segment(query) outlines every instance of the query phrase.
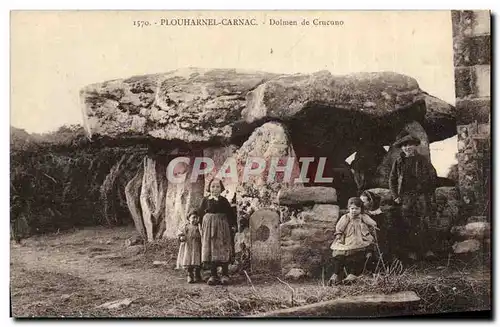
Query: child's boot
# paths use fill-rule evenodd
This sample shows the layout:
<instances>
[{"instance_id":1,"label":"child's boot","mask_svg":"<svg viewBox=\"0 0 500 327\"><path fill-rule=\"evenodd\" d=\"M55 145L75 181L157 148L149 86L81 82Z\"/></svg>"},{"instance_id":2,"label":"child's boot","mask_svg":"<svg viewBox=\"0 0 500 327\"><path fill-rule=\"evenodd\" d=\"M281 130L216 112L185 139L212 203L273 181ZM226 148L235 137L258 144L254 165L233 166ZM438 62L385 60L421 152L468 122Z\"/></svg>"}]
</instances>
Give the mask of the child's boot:
<instances>
[{"instance_id":1,"label":"child's boot","mask_svg":"<svg viewBox=\"0 0 500 327\"><path fill-rule=\"evenodd\" d=\"M227 285L229 283L228 268L228 264L224 264L222 267L222 276L220 280L221 284L223 285Z\"/></svg>"},{"instance_id":2,"label":"child's boot","mask_svg":"<svg viewBox=\"0 0 500 327\"><path fill-rule=\"evenodd\" d=\"M199 267L196 267L194 270L194 282L198 282L202 281L201 271Z\"/></svg>"},{"instance_id":3,"label":"child's boot","mask_svg":"<svg viewBox=\"0 0 500 327\"><path fill-rule=\"evenodd\" d=\"M217 267L214 265L212 265L211 270L210 277L207 282L208 285L217 285L219 281L218 278L217 271Z\"/></svg>"},{"instance_id":4,"label":"child's boot","mask_svg":"<svg viewBox=\"0 0 500 327\"><path fill-rule=\"evenodd\" d=\"M188 270L187 282L190 284L194 283L193 270L194 269L190 268Z\"/></svg>"}]
</instances>

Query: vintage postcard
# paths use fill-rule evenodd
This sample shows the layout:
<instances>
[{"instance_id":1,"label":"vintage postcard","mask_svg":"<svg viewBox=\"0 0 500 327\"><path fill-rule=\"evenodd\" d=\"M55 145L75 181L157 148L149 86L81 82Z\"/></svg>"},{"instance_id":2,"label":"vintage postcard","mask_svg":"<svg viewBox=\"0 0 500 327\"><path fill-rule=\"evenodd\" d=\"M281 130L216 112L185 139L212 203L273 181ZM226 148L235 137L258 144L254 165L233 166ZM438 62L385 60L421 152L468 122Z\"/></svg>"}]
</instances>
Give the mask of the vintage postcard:
<instances>
[{"instance_id":1,"label":"vintage postcard","mask_svg":"<svg viewBox=\"0 0 500 327\"><path fill-rule=\"evenodd\" d=\"M444 10L430 11L11 11L10 266L11 315L15 318L51 317L224 318L317 317L321 318L419 316L435 314L480 312L483 317L491 316L491 114L491 19L489 10Z\"/></svg>"}]
</instances>

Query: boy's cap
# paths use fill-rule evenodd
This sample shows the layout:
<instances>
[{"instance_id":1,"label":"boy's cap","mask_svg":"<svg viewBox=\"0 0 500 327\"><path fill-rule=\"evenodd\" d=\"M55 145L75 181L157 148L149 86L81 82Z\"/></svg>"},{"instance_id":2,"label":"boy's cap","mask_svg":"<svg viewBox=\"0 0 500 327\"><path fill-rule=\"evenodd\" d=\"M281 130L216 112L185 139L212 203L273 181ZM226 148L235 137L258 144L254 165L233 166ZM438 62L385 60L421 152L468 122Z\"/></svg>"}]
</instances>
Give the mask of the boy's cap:
<instances>
[{"instance_id":1,"label":"boy's cap","mask_svg":"<svg viewBox=\"0 0 500 327\"><path fill-rule=\"evenodd\" d=\"M395 147L401 147L404 145L409 144L420 145L420 139L414 136L409 134L395 141L393 145Z\"/></svg>"}]
</instances>

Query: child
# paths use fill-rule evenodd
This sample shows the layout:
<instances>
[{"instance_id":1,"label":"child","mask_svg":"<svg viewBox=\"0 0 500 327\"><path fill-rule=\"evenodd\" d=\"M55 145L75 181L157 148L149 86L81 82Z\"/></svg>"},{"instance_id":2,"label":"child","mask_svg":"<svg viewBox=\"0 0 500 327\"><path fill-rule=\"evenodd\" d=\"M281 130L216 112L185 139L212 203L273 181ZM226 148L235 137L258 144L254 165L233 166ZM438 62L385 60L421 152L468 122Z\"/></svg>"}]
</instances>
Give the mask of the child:
<instances>
[{"instance_id":1,"label":"child","mask_svg":"<svg viewBox=\"0 0 500 327\"><path fill-rule=\"evenodd\" d=\"M178 234L179 239L181 243L179 249L177 264L187 270L188 275L187 280L188 283L193 283L201 281L200 267L201 265L201 235L199 229L199 219L196 212L190 212L188 216L188 222L181 229Z\"/></svg>"},{"instance_id":2,"label":"child","mask_svg":"<svg viewBox=\"0 0 500 327\"><path fill-rule=\"evenodd\" d=\"M229 262L233 259L234 251L234 243L232 238L236 230L237 223L235 212L226 198L221 196L221 192L225 190L221 180L212 179L208 186L210 195L204 198L198 211L199 216L202 217L202 263L210 269L210 277L207 282L210 286L220 283L224 285L229 284L228 267ZM220 279L217 274L217 267L222 267L222 275Z\"/></svg>"},{"instance_id":3,"label":"child","mask_svg":"<svg viewBox=\"0 0 500 327\"><path fill-rule=\"evenodd\" d=\"M437 174L435 169L429 159L418 153L417 148L421 141L415 136L409 134L396 141L393 145L395 147L401 147L402 151L393 163L389 178L389 186L395 203L400 205L402 219L404 224L408 226L405 230L398 231L402 234L405 233L407 238L406 244L408 244L408 259L412 261L417 260L419 255L425 257L433 257L434 255L430 247L430 242L435 236L429 226L430 219L433 217L432 200L435 196L436 182Z\"/></svg>"},{"instance_id":4,"label":"child","mask_svg":"<svg viewBox=\"0 0 500 327\"><path fill-rule=\"evenodd\" d=\"M375 241L374 235L374 231L377 227L377 223L363 212L363 203L360 198L353 197L348 200L348 213L342 216L336 224L335 239L330 247L333 251L332 255L334 258L334 271L329 281L330 285L339 283L341 280L341 275L344 267L347 271L347 276L344 280L348 282L355 280L357 275L361 275L365 263L372 255L372 248Z\"/></svg>"}]
</instances>

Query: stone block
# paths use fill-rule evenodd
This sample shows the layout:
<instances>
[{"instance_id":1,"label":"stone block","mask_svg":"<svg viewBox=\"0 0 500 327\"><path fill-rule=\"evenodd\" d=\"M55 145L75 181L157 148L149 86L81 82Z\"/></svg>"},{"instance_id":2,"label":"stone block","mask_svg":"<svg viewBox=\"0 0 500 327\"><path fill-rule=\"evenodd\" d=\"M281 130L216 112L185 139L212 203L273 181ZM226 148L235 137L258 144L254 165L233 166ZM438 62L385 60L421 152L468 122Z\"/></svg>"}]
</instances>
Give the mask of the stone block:
<instances>
[{"instance_id":1,"label":"stone block","mask_svg":"<svg viewBox=\"0 0 500 327\"><path fill-rule=\"evenodd\" d=\"M466 240L464 241L455 243L452 247L453 250L455 254L468 253L475 252L479 250L481 246L480 242L476 240Z\"/></svg>"},{"instance_id":2,"label":"stone block","mask_svg":"<svg viewBox=\"0 0 500 327\"><path fill-rule=\"evenodd\" d=\"M489 35L481 35L479 36L463 37L459 37L455 38L454 43L454 67L465 66L470 66L487 64L491 64L491 39Z\"/></svg>"},{"instance_id":3,"label":"stone block","mask_svg":"<svg viewBox=\"0 0 500 327\"><path fill-rule=\"evenodd\" d=\"M433 230L438 231L447 231L453 224L457 224L460 217L459 215L460 205L460 198L458 189L455 187L438 187L435 192L436 198L436 219L430 222L430 226Z\"/></svg>"},{"instance_id":4,"label":"stone block","mask_svg":"<svg viewBox=\"0 0 500 327\"><path fill-rule=\"evenodd\" d=\"M280 271L280 234L280 219L278 213L272 210L266 209L262 209L255 212L250 218L251 260L251 266L252 272L273 272Z\"/></svg>"},{"instance_id":5,"label":"stone block","mask_svg":"<svg viewBox=\"0 0 500 327\"><path fill-rule=\"evenodd\" d=\"M452 12L452 29L453 27L452 34L454 36L468 36L472 34L472 28L474 15L473 11L467 10L458 11L457 9Z\"/></svg>"},{"instance_id":6,"label":"stone block","mask_svg":"<svg viewBox=\"0 0 500 327\"><path fill-rule=\"evenodd\" d=\"M298 268L292 268L285 276L286 279L290 279L296 281L304 278L307 277L307 272L302 269Z\"/></svg>"},{"instance_id":7,"label":"stone block","mask_svg":"<svg viewBox=\"0 0 500 327\"><path fill-rule=\"evenodd\" d=\"M464 125L469 124L475 121L478 121L478 123L488 123L491 112L491 103L490 99L468 99L464 100L456 100L457 118L457 125Z\"/></svg>"},{"instance_id":8,"label":"stone block","mask_svg":"<svg viewBox=\"0 0 500 327\"><path fill-rule=\"evenodd\" d=\"M491 14L489 10L478 10L473 12L474 16L472 27L472 35L478 35L491 34L490 28L491 24Z\"/></svg>"},{"instance_id":9,"label":"stone block","mask_svg":"<svg viewBox=\"0 0 500 327\"><path fill-rule=\"evenodd\" d=\"M474 85L473 89L475 97L490 97L491 87L490 89L491 74L490 65L478 65L473 67L474 81Z\"/></svg>"},{"instance_id":10,"label":"stone block","mask_svg":"<svg viewBox=\"0 0 500 327\"><path fill-rule=\"evenodd\" d=\"M455 226L451 229L451 233L455 236L459 238L466 239L476 239L480 240L483 239L490 238L490 234L491 230L490 224L486 222L472 222L462 226Z\"/></svg>"},{"instance_id":11,"label":"stone block","mask_svg":"<svg viewBox=\"0 0 500 327\"><path fill-rule=\"evenodd\" d=\"M335 226L331 222L313 221L314 222L300 224L296 223L286 223L281 225L281 263L282 273L285 274L291 269L295 268L302 269L311 275L319 275L324 267L328 265L331 255L330 245L334 237Z\"/></svg>"},{"instance_id":12,"label":"stone block","mask_svg":"<svg viewBox=\"0 0 500 327\"><path fill-rule=\"evenodd\" d=\"M299 205L320 203L321 204L335 204L337 201L337 196L335 188L327 187L296 187L298 188L281 189L278 195L278 200L280 205Z\"/></svg>"},{"instance_id":13,"label":"stone block","mask_svg":"<svg viewBox=\"0 0 500 327\"><path fill-rule=\"evenodd\" d=\"M339 218L340 207L338 205L326 204L315 204L312 210L315 216L314 215L315 220L326 221L332 222L333 225L335 225Z\"/></svg>"},{"instance_id":14,"label":"stone block","mask_svg":"<svg viewBox=\"0 0 500 327\"><path fill-rule=\"evenodd\" d=\"M455 71L455 90L456 98L464 98L468 96L473 93L472 84L472 76L470 67L456 67L454 73Z\"/></svg>"},{"instance_id":15,"label":"stone block","mask_svg":"<svg viewBox=\"0 0 500 327\"><path fill-rule=\"evenodd\" d=\"M467 223L482 222L488 222L488 220L487 216L472 216L467 219Z\"/></svg>"}]
</instances>

